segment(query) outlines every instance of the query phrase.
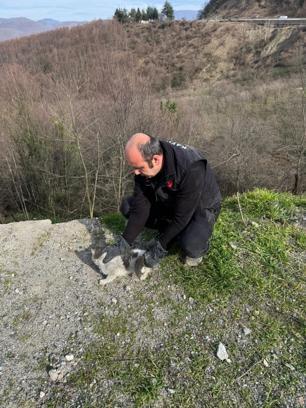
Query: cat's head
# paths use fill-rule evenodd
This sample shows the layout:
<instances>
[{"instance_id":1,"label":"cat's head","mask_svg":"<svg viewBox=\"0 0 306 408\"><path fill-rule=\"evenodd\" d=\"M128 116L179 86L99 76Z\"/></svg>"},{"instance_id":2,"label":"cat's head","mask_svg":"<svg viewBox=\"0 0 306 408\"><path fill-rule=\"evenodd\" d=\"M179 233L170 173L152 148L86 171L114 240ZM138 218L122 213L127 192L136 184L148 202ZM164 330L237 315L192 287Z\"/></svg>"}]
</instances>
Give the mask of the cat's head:
<instances>
[{"instance_id":1,"label":"cat's head","mask_svg":"<svg viewBox=\"0 0 306 408\"><path fill-rule=\"evenodd\" d=\"M128 271L131 276L134 272L140 279L144 265L144 255L145 251L140 249L132 249L129 254L124 260L124 265L125 267Z\"/></svg>"}]
</instances>

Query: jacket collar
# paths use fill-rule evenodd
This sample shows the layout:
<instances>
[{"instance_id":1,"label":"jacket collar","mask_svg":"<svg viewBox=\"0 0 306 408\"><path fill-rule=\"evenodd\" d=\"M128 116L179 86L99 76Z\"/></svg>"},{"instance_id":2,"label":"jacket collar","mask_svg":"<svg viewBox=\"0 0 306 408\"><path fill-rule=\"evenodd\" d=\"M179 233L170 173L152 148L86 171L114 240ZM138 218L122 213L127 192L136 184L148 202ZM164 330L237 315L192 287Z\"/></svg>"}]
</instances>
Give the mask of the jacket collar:
<instances>
[{"instance_id":1,"label":"jacket collar","mask_svg":"<svg viewBox=\"0 0 306 408\"><path fill-rule=\"evenodd\" d=\"M161 146L163 151L164 159L163 163L163 167L161 171L161 179L165 181L169 180L170 179L174 180L175 178L175 159L174 152L172 147L168 142L164 141L160 141Z\"/></svg>"}]
</instances>

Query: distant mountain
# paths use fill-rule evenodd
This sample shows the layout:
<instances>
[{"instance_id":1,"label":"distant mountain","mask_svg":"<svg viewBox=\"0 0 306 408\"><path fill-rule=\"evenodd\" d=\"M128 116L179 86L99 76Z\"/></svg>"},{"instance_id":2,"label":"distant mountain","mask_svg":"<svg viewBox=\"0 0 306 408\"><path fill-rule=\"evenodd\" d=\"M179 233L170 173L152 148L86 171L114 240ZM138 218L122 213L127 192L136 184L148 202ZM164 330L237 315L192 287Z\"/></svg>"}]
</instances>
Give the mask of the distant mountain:
<instances>
[{"instance_id":1,"label":"distant mountain","mask_svg":"<svg viewBox=\"0 0 306 408\"><path fill-rule=\"evenodd\" d=\"M19 37L21 37L39 33L63 27L72 27L78 25L84 24L86 22L61 22L51 19L43 19L38 21L34 21L30 19L22 17L12 18L6 19L4 18L0 18L0 41L3 41Z\"/></svg>"},{"instance_id":2,"label":"distant mountain","mask_svg":"<svg viewBox=\"0 0 306 408\"><path fill-rule=\"evenodd\" d=\"M177 20L183 20L181 19L190 20L196 20L198 16L198 11L192 10L174 10L175 18Z\"/></svg>"}]
</instances>

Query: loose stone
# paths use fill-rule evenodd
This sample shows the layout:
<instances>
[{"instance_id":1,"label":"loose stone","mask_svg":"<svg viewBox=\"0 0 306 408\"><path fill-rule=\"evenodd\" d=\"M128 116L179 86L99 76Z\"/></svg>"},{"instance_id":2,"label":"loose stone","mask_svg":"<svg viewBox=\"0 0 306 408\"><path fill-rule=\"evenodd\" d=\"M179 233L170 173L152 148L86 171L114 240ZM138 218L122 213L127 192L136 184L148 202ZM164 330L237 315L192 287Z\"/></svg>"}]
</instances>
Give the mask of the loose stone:
<instances>
[{"instance_id":1,"label":"loose stone","mask_svg":"<svg viewBox=\"0 0 306 408\"><path fill-rule=\"evenodd\" d=\"M226 360L227 362L229 358L229 357L225 347L223 343L221 341L218 346L217 357L222 361Z\"/></svg>"},{"instance_id":2,"label":"loose stone","mask_svg":"<svg viewBox=\"0 0 306 408\"><path fill-rule=\"evenodd\" d=\"M51 369L48 374L49 374L50 380L54 382L56 382L58 380L59 374L57 370L55 369Z\"/></svg>"},{"instance_id":3,"label":"loose stone","mask_svg":"<svg viewBox=\"0 0 306 408\"><path fill-rule=\"evenodd\" d=\"M69 362L73 361L74 357L74 355L72 354L67 354L65 357L66 361Z\"/></svg>"}]
</instances>

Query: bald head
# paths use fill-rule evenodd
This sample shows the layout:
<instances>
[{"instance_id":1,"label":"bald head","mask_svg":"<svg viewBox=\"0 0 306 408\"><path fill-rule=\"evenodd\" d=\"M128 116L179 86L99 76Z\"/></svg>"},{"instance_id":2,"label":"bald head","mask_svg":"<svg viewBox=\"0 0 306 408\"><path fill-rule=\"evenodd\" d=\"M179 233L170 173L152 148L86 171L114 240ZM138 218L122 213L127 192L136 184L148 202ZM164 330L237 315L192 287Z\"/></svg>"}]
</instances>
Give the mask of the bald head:
<instances>
[{"instance_id":1,"label":"bald head","mask_svg":"<svg viewBox=\"0 0 306 408\"><path fill-rule=\"evenodd\" d=\"M126 149L128 149L130 147L136 146L140 144L140 145L145 144L151 141L151 137L149 135L142 133L137 133L133 135L132 135L128 141L126 145Z\"/></svg>"},{"instance_id":2,"label":"bald head","mask_svg":"<svg viewBox=\"0 0 306 408\"><path fill-rule=\"evenodd\" d=\"M128 141L125 148L125 152L127 160L129 159L127 158L136 158L140 156L142 156L141 152L139 148L143 145L150 142L151 138L147 135L143 133L137 133L132 136L131 137Z\"/></svg>"},{"instance_id":3,"label":"bald head","mask_svg":"<svg viewBox=\"0 0 306 408\"><path fill-rule=\"evenodd\" d=\"M126 145L125 150L126 159L129 165L132 166L136 175L141 175L149 177L155 176L161 169L163 162L163 154L161 146L159 140L148 135L143 133L136 133L129 139Z\"/></svg>"}]
</instances>

